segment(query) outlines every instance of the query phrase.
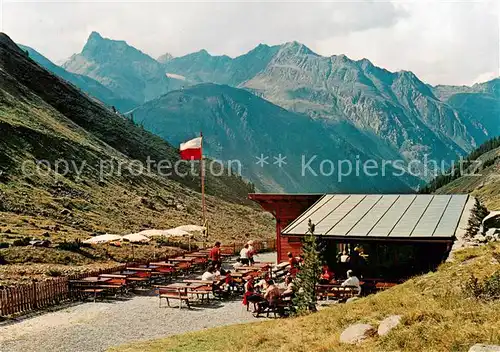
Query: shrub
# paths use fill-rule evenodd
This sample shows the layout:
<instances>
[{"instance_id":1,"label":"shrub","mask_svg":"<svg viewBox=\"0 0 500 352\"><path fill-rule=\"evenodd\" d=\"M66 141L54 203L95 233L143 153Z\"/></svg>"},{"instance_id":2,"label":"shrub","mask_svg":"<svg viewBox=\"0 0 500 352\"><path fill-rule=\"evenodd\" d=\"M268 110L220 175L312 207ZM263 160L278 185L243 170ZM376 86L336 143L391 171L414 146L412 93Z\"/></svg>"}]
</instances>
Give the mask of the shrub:
<instances>
[{"instance_id":1,"label":"shrub","mask_svg":"<svg viewBox=\"0 0 500 352\"><path fill-rule=\"evenodd\" d=\"M79 248L86 247L91 247L89 246L91 245L82 243L81 241L77 239L77 240L69 242L65 241L57 245L57 249L62 250L73 251L77 251L81 249Z\"/></svg>"},{"instance_id":2,"label":"shrub","mask_svg":"<svg viewBox=\"0 0 500 352\"><path fill-rule=\"evenodd\" d=\"M480 280L473 275L472 274L469 278L465 283L462 288L463 293L467 296L483 300L491 300L500 299L500 269L493 274L482 282L478 281Z\"/></svg>"},{"instance_id":3,"label":"shrub","mask_svg":"<svg viewBox=\"0 0 500 352\"><path fill-rule=\"evenodd\" d=\"M62 276L62 272L60 270L54 269L50 269L46 271L46 275L49 276L54 277L58 277Z\"/></svg>"},{"instance_id":4,"label":"shrub","mask_svg":"<svg viewBox=\"0 0 500 352\"><path fill-rule=\"evenodd\" d=\"M31 238L29 237L25 237L22 239L17 239L13 241L12 245L15 246L28 246L30 244Z\"/></svg>"},{"instance_id":5,"label":"shrub","mask_svg":"<svg viewBox=\"0 0 500 352\"><path fill-rule=\"evenodd\" d=\"M4 242L0 242L0 249L3 248L8 248L10 246L9 243Z\"/></svg>"},{"instance_id":6,"label":"shrub","mask_svg":"<svg viewBox=\"0 0 500 352\"><path fill-rule=\"evenodd\" d=\"M490 299L500 299L500 270L499 270L490 277L486 279L483 285L484 289L484 293L487 298Z\"/></svg>"}]
</instances>

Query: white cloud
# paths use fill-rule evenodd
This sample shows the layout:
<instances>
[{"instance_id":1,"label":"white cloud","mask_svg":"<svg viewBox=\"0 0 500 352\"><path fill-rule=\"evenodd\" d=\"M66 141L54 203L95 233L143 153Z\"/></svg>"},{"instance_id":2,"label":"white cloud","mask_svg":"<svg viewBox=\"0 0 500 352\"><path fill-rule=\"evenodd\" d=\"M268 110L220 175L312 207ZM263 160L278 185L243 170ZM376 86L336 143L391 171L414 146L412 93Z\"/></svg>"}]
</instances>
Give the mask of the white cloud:
<instances>
[{"instance_id":1,"label":"white cloud","mask_svg":"<svg viewBox=\"0 0 500 352\"><path fill-rule=\"evenodd\" d=\"M121 39L155 57L167 51L175 55L181 55L204 48L213 54L238 55L251 49L259 43L276 44L297 39L322 55L345 54L355 59L365 57L382 67L392 70L405 69L413 71L424 80L431 83L470 84L486 73L499 73L499 41L498 8L495 2L474 3L429 1L409 3L369 2L270 3L254 2L182 3L148 2L57 2L29 3L4 0L3 15L3 30L16 41L33 47L56 62L80 51L91 31L96 30L106 37Z\"/></svg>"}]
</instances>

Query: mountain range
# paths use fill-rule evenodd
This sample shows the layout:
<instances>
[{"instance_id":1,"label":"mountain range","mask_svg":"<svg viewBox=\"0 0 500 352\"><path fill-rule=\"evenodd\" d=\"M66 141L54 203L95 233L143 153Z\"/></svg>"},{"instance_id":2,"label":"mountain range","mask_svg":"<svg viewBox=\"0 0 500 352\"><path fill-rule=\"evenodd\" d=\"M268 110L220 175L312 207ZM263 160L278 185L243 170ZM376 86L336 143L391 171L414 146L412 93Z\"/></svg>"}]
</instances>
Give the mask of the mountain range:
<instances>
[{"instance_id":1,"label":"mountain range","mask_svg":"<svg viewBox=\"0 0 500 352\"><path fill-rule=\"evenodd\" d=\"M375 66L368 59L352 60L344 55L325 57L317 54L303 44L293 42L272 46L261 44L247 53L236 58L210 55L205 49L178 58L166 53L156 60L122 41L107 39L93 31L80 54L75 54L62 65L66 72L89 77L111 91L115 96L128 102L119 110L132 113L134 120L172 143L188 139L203 129L209 156L244 160L243 175L266 191L300 191L352 190L351 185L361 184L369 190L386 189L385 185L393 185L392 191L402 191L428 180L431 176L406 177L395 183L390 175L383 180L351 179L340 184L332 178L318 182L300 177L295 172L274 169L260 170L255 167L255 158L274 145L291 159L296 159L306 151L317 150L336 162L345 158L373 159L378 163L387 160L417 161L436 160L443 169L460 156L465 155L487 139L500 134L500 113L499 79L470 87L430 86L409 71L391 72ZM312 133L288 139L288 130L302 125ZM92 95L83 83L73 79L72 83ZM235 141L245 141L246 148L236 147ZM371 188L375 183L383 186Z\"/></svg>"}]
</instances>

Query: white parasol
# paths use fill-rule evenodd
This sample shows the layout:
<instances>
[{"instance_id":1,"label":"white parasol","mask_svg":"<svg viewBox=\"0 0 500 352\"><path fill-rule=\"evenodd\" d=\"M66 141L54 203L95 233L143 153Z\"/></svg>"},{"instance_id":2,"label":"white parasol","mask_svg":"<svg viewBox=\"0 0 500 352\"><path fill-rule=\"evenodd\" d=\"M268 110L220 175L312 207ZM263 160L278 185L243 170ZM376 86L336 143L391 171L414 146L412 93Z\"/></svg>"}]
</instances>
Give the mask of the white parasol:
<instances>
[{"instance_id":1,"label":"white parasol","mask_svg":"<svg viewBox=\"0 0 500 352\"><path fill-rule=\"evenodd\" d=\"M113 241L117 241L122 239L122 237L118 235L106 234L105 235L101 235L93 237L82 242L85 243L92 244L105 243Z\"/></svg>"},{"instance_id":2,"label":"white parasol","mask_svg":"<svg viewBox=\"0 0 500 352\"><path fill-rule=\"evenodd\" d=\"M134 243L149 242L150 240L151 239L139 233L133 233L135 234L131 234L123 236L123 239L128 241L132 243Z\"/></svg>"}]
</instances>

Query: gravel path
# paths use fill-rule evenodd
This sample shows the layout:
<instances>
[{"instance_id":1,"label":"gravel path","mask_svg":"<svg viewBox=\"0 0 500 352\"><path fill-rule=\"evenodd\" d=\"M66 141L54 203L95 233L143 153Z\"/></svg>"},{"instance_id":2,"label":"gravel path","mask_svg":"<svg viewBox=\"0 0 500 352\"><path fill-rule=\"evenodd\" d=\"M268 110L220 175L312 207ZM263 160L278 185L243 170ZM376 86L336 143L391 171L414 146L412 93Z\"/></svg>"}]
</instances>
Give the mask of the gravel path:
<instances>
[{"instance_id":1,"label":"gravel path","mask_svg":"<svg viewBox=\"0 0 500 352\"><path fill-rule=\"evenodd\" d=\"M214 302L209 306L195 306L192 310L171 308L158 308L158 297L142 296L136 296L131 299L122 301L87 303L77 305L53 312L26 319L14 324L0 327L0 351L5 352L14 351L18 352L43 351L57 352L82 351L88 352L103 351L112 346L134 341L164 337L171 335L213 327L248 322L257 321L239 301ZM272 254L260 255L258 260L263 261L272 260Z\"/></svg>"}]
</instances>

